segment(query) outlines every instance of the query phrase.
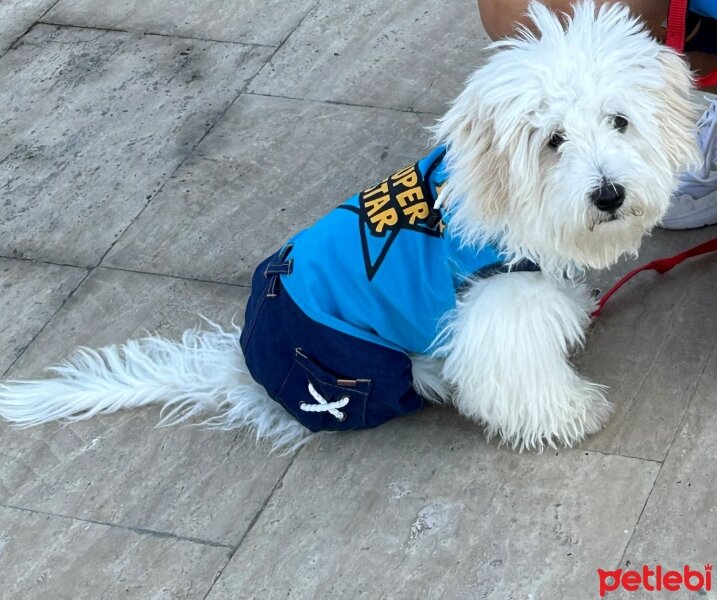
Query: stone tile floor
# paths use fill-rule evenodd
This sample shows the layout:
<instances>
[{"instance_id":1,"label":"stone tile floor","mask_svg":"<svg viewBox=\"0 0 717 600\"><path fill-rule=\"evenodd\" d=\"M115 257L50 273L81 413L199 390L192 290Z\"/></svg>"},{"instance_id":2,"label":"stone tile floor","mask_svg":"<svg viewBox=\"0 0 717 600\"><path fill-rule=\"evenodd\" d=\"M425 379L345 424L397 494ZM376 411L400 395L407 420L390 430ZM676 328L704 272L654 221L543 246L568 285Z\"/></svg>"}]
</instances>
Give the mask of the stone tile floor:
<instances>
[{"instance_id":1,"label":"stone tile floor","mask_svg":"<svg viewBox=\"0 0 717 600\"><path fill-rule=\"evenodd\" d=\"M588 348L576 359L582 370L610 387L617 409L608 427L576 449L521 455L485 442L479 429L448 410L431 409L372 431L321 438L292 455L280 456L237 433L213 433L191 428L155 429L156 409L127 412L78 424L21 430L0 426L0 597L10 599L209 598L586 599L599 597L596 570L638 565L699 566L716 560L717 334L717 262L705 257L663 276L644 274L621 294L591 331ZM370 0L359 7L347 0L245 0L239 3L210 0L4 0L0 10L0 375L33 376L77 345L107 345L150 330L172 335L198 323L199 312L227 325L243 309L251 270L259 258L355 190L418 158L428 145L427 127L461 87L487 43L473 0L451 2ZM658 231L646 244L640 261L672 253L717 234L715 228L686 233ZM633 265L627 261L593 279L604 286ZM695 594L646 593L648 598L693 598Z\"/></svg>"}]
</instances>

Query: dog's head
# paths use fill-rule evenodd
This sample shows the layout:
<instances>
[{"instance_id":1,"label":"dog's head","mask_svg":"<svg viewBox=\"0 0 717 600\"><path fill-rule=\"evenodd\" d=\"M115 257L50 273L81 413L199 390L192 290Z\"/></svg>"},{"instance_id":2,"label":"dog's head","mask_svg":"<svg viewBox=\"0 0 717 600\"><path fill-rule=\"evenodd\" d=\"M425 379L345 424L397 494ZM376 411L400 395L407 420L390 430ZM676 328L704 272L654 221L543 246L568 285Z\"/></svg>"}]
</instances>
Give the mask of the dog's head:
<instances>
[{"instance_id":1,"label":"dog's head","mask_svg":"<svg viewBox=\"0 0 717 600\"><path fill-rule=\"evenodd\" d=\"M599 10L592 1L576 4L573 15L559 18L541 4L532 3L529 13L536 35L525 28L517 38L494 43L495 53L469 80L466 88L435 128L439 140L448 145L449 181L442 200L453 210L452 223L466 242L500 241L512 255L534 259L546 269L569 270L607 267L625 253L636 253L643 235L657 223L668 205L679 172L700 160L694 136L695 108L690 101L692 78L686 63L677 53L655 41L622 4L603 5Z\"/></svg>"}]
</instances>

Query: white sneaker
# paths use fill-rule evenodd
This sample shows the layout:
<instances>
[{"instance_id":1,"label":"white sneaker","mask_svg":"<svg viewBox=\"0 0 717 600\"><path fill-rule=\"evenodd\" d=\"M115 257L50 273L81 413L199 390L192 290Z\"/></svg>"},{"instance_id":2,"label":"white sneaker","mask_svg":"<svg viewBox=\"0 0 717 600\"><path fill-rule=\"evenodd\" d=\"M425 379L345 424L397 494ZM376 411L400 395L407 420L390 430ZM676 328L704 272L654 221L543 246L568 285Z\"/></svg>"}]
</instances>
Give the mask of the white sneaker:
<instances>
[{"instance_id":1,"label":"white sneaker","mask_svg":"<svg viewBox=\"0 0 717 600\"><path fill-rule=\"evenodd\" d=\"M698 122L698 142L704 158L701 167L694 172L682 174L677 190L673 196L671 205L663 219L661 226L665 229L675 230L682 229L690 229L717 224L717 100L715 98Z\"/></svg>"}]
</instances>

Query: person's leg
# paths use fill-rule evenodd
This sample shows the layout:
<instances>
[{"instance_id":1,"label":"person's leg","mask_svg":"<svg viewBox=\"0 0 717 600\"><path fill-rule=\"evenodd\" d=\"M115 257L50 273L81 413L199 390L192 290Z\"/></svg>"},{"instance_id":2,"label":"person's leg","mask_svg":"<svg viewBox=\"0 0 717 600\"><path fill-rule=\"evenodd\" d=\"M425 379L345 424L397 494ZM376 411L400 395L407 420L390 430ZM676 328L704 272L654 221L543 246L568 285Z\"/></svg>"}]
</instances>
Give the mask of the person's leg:
<instances>
[{"instance_id":1,"label":"person's leg","mask_svg":"<svg viewBox=\"0 0 717 600\"><path fill-rule=\"evenodd\" d=\"M490 37L495 40L509 36L515 33L516 24L528 25L525 15L530 0L478 0L478 5L483 26ZM661 40L665 37L662 25L666 18L669 4L669 0L628 0L626 3L635 15L638 15L647 22L655 36ZM569 13L574 0L546 0L542 2L554 11ZM610 0L596 0L598 5Z\"/></svg>"}]
</instances>

